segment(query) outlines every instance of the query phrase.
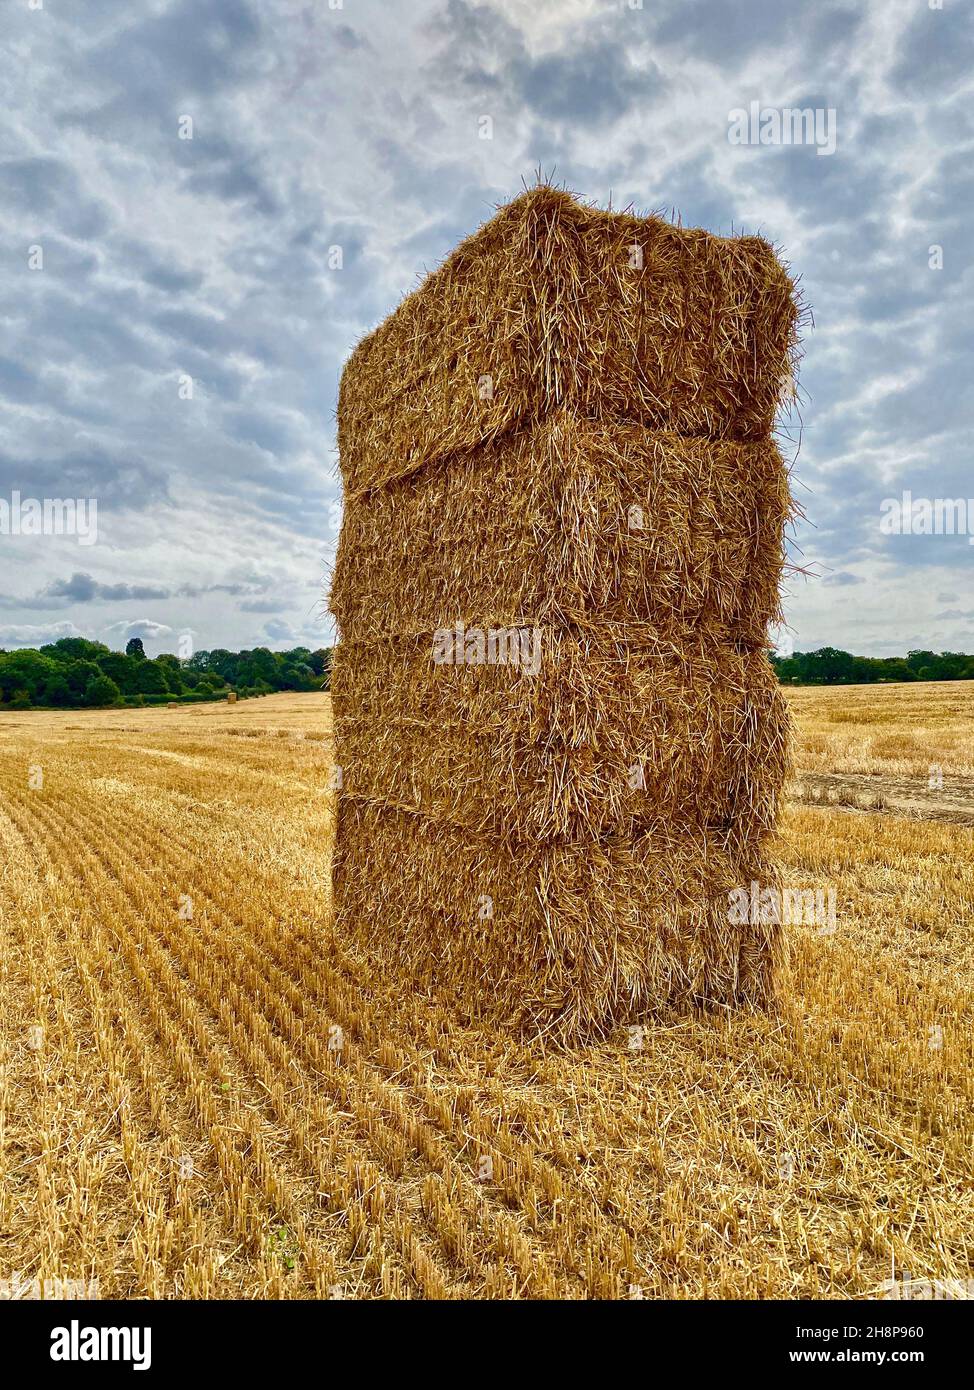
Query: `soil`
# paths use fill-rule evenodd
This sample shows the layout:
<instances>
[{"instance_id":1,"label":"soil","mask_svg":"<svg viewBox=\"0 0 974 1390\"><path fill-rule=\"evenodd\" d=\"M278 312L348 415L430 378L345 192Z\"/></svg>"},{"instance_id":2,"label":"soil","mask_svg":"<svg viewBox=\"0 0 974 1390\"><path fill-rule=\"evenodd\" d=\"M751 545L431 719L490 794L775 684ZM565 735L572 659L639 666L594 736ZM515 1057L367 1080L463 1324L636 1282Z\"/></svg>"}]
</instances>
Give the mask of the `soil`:
<instances>
[{"instance_id":1,"label":"soil","mask_svg":"<svg viewBox=\"0 0 974 1390\"><path fill-rule=\"evenodd\" d=\"M974 778L945 774L942 788L933 788L920 778L897 778L872 775L816 772L797 774L786 790L787 799L803 804L828 806L862 813L885 814L965 825L974 825Z\"/></svg>"}]
</instances>

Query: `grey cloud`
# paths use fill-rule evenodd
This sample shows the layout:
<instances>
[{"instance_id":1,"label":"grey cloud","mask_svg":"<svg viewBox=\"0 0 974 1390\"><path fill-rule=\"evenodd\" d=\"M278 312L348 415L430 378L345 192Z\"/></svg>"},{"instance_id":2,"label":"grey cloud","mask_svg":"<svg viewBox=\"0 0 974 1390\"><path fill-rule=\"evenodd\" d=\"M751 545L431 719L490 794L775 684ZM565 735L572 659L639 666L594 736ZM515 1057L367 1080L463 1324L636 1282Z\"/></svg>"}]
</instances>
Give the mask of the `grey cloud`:
<instances>
[{"instance_id":1,"label":"grey cloud","mask_svg":"<svg viewBox=\"0 0 974 1390\"><path fill-rule=\"evenodd\" d=\"M195 598L208 594L222 593L229 595L237 595L249 592L247 586L236 584L215 584L203 585L185 584L178 587L175 592L177 596Z\"/></svg>"},{"instance_id":2,"label":"grey cloud","mask_svg":"<svg viewBox=\"0 0 974 1390\"><path fill-rule=\"evenodd\" d=\"M138 460L114 457L105 450L92 449L85 452L73 452L50 458L16 458L0 451L0 494L18 489L23 496L89 498L97 499L100 513L103 509L124 509L137 510L169 500L166 478L158 475L152 466Z\"/></svg>"},{"instance_id":3,"label":"grey cloud","mask_svg":"<svg viewBox=\"0 0 974 1390\"><path fill-rule=\"evenodd\" d=\"M831 586L844 587L861 584L867 581L847 571L840 571L825 576L822 582L826 585Z\"/></svg>"},{"instance_id":4,"label":"grey cloud","mask_svg":"<svg viewBox=\"0 0 974 1390\"><path fill-rule=\"evenodd\" d=\"M123 291L91 293L83 302L60 286L45 282L43 295L33 309L31 317L32 333L36 341L44 341L48 361L69 362L82 356L87 369L98 368L110 372L120 367L138 366L149 372L161 372L166 362L158 349L131 326L143 317L137 299Z\"/></svg>"},{"instance_id":5,"label":"grey cloud","mask_svg":"<svg viewBox=\"0 0 974 1390\"><path fill-rule=\"evenodd\" d=\"M92 199L84 196L76 172L64 161L49 157L33 157L0 162L0 179L5 191L5 198L17 207L27 226L39 233L55 217L61 232L81 240L89 240L99 236L105 231L108 224L104 209Z\"/></svg>"},{"instance_id":6,"label":"grey cloud","mask_svg":"<svg viewBox=\"0 0 974 1390\"><path fill-rule=\"evenodd\" d=\"M170 597L170 590L164 586L131 584L125 582L103 583L84 572L75 572L67 579L54 579L31 596L0 595L0 608L32 611L62 608L75 604L166 599Z\"/></svg>"},{"instance_id":7,"label":"grey cloud","mask_svg":"<svg viewBox=\"0 0 974 1390\"><path fill-rule=\"evenodd\" d=\"M809 51L820 55L824 52L830 56L837 56L841 62L849 46L857 40L864 15L861 5L840 4L811 6L810 23L807 45Z\"/></svg>"},{"instance_id":8,"label":"grey cloud","mask_svg":"<svg viewBox=\"0 0 974 1390\"><path fill-rule=\"evenodd\" d=\"M132 584L121 582L108 584L95 581L90 574L77 572L66 580L53 580L42 592L40 596L77 602L103 601L107 602L161 599L169 597L169 589L157 586Z\"/></svg>"},{"instance_id":9,"label":"grey cloud","mask_svg":"<svg viewBox=\"0 0 974 1390\"><path fill-rule=\"evenodd\" d=\"M940 9L931 9L926 5L918 6L916 16L900 40L898 61L891 75L904 93L930 99L942 98L969 76L974 48L974 16L969 5L953 4L949 1Z\"/></svg>"},{"instance_id":10,"label":"grey cloud","mask_svg":"<svg viewBox=\"0 0 974 1390\"><path fill-rule=\"evenodd\" d=\"M654 36L657 42L679 49L691 49L697 54L717 64L739 61L757 49L783 43L803 17L801 5L792 0L780 0L776 5L766 5L763 0L701 0L689 6L682 0L669 0L656 24Z\"/></svg>"},{"instance_id":11,"label":"grey cloud","mask_svg":"<svg viewBox=\"0 0 974 1390\"><path fill-rule=\"evenodd\" d=\"M22 364L0 356L0 393L9 400L21 402L29 402L37 399L40 389L39 380L35 372L27 368Z\"/></svg>"},{"instance_id":12,"label":"grey cloud","mask_svg":"<svg viewBox=\"0 0 974 1390\"><path fill-rule=\"evenodd\" d=\"M179 340L190 344L196 349L214 352L226 352L232 349L234 341L225 319L212 314L204 313L185 308L163 310L154 316L153 323L157 329Z\"/></svg>"},{"instance_id":13,"label":"grey cloud","mask_svg":"<svg viewBox=\"0 0 974 1390\"><path fill-rule=\"evenodd\" d=\"M336 27L335 36L336 42L347 51L352 51L366 47L371 47L349 24L343 24Z\"/></svg>"},{"instance_id":14,"label":"grey cloud","mask_svg":"<svg viewBox=\"0 0 974 1390\"><path fill-rule=\"evenodd\" d=\"M239 605L239 611L250 613L272 613L281 611L290 605L285 599L269 598L256 598L246 600Z\"/></svg>"},{"instance_id":15,"label":"grey cloud","mask_svg":"<svg viewBox=\"0 0 974 1390\"><path fill-rule=\"evenodd\" d=\"M184 339L180 345L173 344L172 353L169 365L172 370L187 374L206 391L226 402L238 402L247 384L247 378L243 372L215 356L200 350Z\"/></svg>"},{"instance_id":16,"label":"grey cloud","mask_svg":"<svg viewBox=\"0 0 974 1390\"><path fill-rule=\"evenodd\" d=\"M826 206L831 222L858 222L865 207L880 205L892 195L898 181L896 169L870 148L868 158L855 157L845 143L847 129L841 107L836 109L836 152L822 156L813 145L741 146L734 149L736 161L743 166L751 185L757 192L784 198L791 207L816 215ZM828 109L836 106L826 95L797 95L790 105L797 109Z\"/></svg>"},{"instance_id":17,"label":"grey cloud","mask_svg":"<svg viewBox=\"0 0 974 1390\"><path fill-rule=\"evenodd\" d=\"M192 193L216 197L226 201L246 203L266 217L274 216L281 211L279 203L263 174L259 155L241 144L232 142L221 135L210 136L204 127L195 130L193 138L177 142L177 159L186 169L184 189Z\"/></svg>"},{"instance_id":18,"label":"grey cloud","mask_svg":"<svg viewBox=\"0 0 974 1390\"><path fill-rule=\"evenodd\" d=\"M168 297L198 292L203 286L205 276L198 270L163 260L158 251L144 241L114 231L112 241L113 255L122 271L150 287L149 293L157 292Z\"/></svg>"},{"instance_id":19,"label":"grey cloud","mask_svg":"<svg viewBox=\"0 0 974 1390\"><path fill-rule=\"evenodd\" d=\"M262 27L255 9L243 0L180 0L147 17L121 24L105 40L85 53L85 74L105 80L128 94L135 80L140 94L153 93L167 101L176 116L174 104L180 95L205 95L240 82L253 63Z\"/></svg>"},{"instance_id":20,"label":"grey cloud","mask_svg":"<svg viewBox=\"0 0 974 1390\"><path fill-rule=\"evenodd\" d=\"M618 119L637 101L644 101L659 93L664 84L658 69L652 64L645 70L634 68L629 60L625 36L621 35L613 42L604 36L584 47L535 59L520 58L509 72L516 91L529 107L545 118L577 124L603 125Z\"/></svg>"},{"instance_id":21,"label":"grey cloud","mask_svg":"<svg viewBox=\"0 0 974 1390\"><path fill-rule=\"evenodd\" d=\"M450 0L434 29L445 46L436 63L445 81L467 90L485 103L484 113L499 118L501 110L525 108L548 122L569 122L575 128L607 126L631 109L634 102L646 101L662 92L665 82L635 24L639 17L622 11L613 16L597 11L593 19L577 24L566 41L557 50L536 54L531 51L517 27L490 6L470 4L467 0ZM632 62L633 51L639 51L642 61L638 66Z\"/></svg>"},{"instance_id":22,"label":"grey cloud","mask_svg":"<svg viewBox=\"0 0 974 1390\"><path fill-rule=\"evenodd\" d=\"M146 269L143 277L145 281L165 294L176 294L200 289L203 277L197 272L190 272L160 265L156 265Z\"/></svg>"}]
</instances>

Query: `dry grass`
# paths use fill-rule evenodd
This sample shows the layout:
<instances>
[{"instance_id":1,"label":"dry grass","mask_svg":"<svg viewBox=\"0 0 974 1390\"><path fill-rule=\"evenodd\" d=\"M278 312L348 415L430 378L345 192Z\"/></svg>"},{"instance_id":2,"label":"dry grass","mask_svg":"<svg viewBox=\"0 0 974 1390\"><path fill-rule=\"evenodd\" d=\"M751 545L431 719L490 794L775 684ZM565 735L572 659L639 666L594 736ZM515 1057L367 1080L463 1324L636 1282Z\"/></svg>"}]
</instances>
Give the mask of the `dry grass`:
<instances>
[{"instance_id":1,"label":"dry grass","mask_svg":"<svg viewBox=\"0 0 974 1390\"><path fill-rule=\"evenodd\" d=\"M836 887L837 931L792 928L792 972L778 1013L672 1018L642 1036L619 1033L598 1046L547 1056L502 1034L467 1026L407 983L380 985L329 930L330 712L326 697L283 695L241 704L132 712L0 714L0 1027L0 1277L99 1278L102 1297L627 1297L634 1284L648 1297L868 1297L881 1288L892 1263L918 1277L969 1281L974 1241L972 1025L974 830L807 806L787 810L778 846L786 881ZM868 691L871 706L894 717L908 695L913 729L963 731L953 686ZM801 692L794 699L804 746L832 713L859 708L860 692ZM43 788L30 789L29 768L43 770Z\"/></svg>"},{"instance_id":2,"label":"dry grass","mask_svg":"<svg viewBox=\"0 0 974 1390\"><path fill-rule=\"evenodd\" d=\"M795 764L804 771L918 778L926 782L931 765L938 765L946 776L974 777L974 739L972 735L972 709L974 705L974 681L802 688L788 692L797 720L798 739L794 751Z\"/></svg>"}]
</instances>

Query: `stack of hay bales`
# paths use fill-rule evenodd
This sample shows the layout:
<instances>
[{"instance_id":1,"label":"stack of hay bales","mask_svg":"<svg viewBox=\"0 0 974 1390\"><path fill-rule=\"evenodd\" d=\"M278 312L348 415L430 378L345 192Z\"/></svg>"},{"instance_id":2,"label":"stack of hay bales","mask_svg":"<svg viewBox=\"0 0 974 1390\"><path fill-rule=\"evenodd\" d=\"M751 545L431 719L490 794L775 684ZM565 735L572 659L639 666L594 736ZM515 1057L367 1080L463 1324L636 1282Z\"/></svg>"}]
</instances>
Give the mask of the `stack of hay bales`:
<instances>
[{"instance_id":1,"label":"stack of hay bales","mask_svg":"<svg viewBox=\"0 0 974 1390\"><path fill-rule=\"evenodd\" d=\"M757 238L724 239L657 220L586 209L566 193L543 186L520 197L469 239L354 352L342 375L338 438L346 504L330 603L340 631L331 680L340 786L334 877L337 929L388 975L434 991L462 1015L573 1040L672 1003L764 1004L773 993L777 924L729 921L730 888L775 880L763 853L785 771L787 718L764 647L776 616L789 497L786 469L771 432L796 345L794 286L767 243Z\"/></svg>"}]
</instances>

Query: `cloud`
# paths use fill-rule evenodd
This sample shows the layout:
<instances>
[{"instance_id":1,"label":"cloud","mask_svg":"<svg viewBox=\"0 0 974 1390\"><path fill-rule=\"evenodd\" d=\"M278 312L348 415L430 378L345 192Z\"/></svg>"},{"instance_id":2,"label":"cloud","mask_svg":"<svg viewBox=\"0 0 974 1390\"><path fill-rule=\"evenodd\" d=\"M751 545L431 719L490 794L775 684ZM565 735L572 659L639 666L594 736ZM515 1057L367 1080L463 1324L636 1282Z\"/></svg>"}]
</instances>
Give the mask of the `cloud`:
<instances>
[{"instance_id":1,"label":"cloud","mask_svg":"<svg viewBox=\"0 0 974 1390\"><path fill-rule=\"evenodd\" d=\"M264 625L262 636L265 640L289 648L304 646L314 649L330 644L321 625L312 622L294 623L281 619L272 619Z\"/></svg>"},{"instance_id":2,"label":"cloud","mask_svg":"<svg viewBox=\"0 0 974 1390\"><path fill-rule=\"evenodd\" d=\"M842 587L860 584L866 582L864 579L847 571L841 571L825 576L822 581L825 585Z\"/></svg>"},{"instance_id":3,"label":"cloud","mask_svg":"<svg viewBox=\"0 0 974 1390\"><path fill-rule=\"evenodd\" d=\"M662 95L664 80L645 43L629 23L607 24L600 13L573 26L568 41L536 52L521 29L490 5L475 4L468 0L450 0L430 27L441 43L435 64L445 84L477 97L483 112L497 120L527 114L552 123L569 123L574 128L605 128L632 110L634 103Z\"/></svg>"},{"instance_id":4,"label":"cloud","mask_svg":"<svg viewBox=\"0 0 974 1390\"><path fill-rule=\"evenodd\" d=\"M64 621L45 625L22 625L0 626L0 646L15 646L38 647L68 637L81 637L87 635L72 622Z\"/></svg>"},{"instance_id":5,"label":"cloud","mask_svg":"<svg viewBox=\"0 0 974 1390\"><path fill-rule=\"evenodd\" d=\"M273 598L248 599L239 605L239 611L247 613L262 613L277 612L289 606L288 600Z\"/></svg>"},{"instance_id":6,"label":"cloud","mask_svg":"<svg viewBox=\"0 0 974 1390\"><path fill-rule=\"evenodd\" d=\"M701 0L689 7L680 0L670 0L661 9L661 16L655 27L654 38L661 46L690 51L718 66L725 67L734 62L742 62L755 50L783 45L797 23L802 24L802 8L787 0L770 7L761 0Z\"/></svg>"},{"instance_id":7,"label":"cloud","mask_svg":"<svg viewBox=\"0 0 974 1390\"><path fill-rule=\"evenodd\" d=\"M969 6L946 3L942 8L933 9L926 5L917 9L915 17L901 36L898 48L898 60L891 74L892 81L907 95L927 98L934 91L941 100L970 75L970 56L974 48L974 19Z\"/></svg>"},{"instance_id":8,"label":"cloud","mask_svg":"<svg viewBox=\"0 0 974 1390\"><path fill-rule=\"evenodd\" d=\"M605 37L594 39L586 46L533 59L520 59L510 72L515 94L535 113L551 120L602 126L617 120L631 109L633 101L646 99L662 86L659 70L653 64L638 70L631 65L625 42L621 36L614 42Z\"/></svg>"},{"instance_id":9,"label":"cloud","mask_svg":"<svg viewBox=\"0 0 974 1390\"><path fill-rule=\"evenodd\" d=\"M6 197L30 219L34 235L39 236L55 222L62 233L80 241L90 241L104 232L108 226L107 213L98 201L85 192L76 172L62 159L51 157L31 157L0 161L0 178L6 191Z\"/></svg>"},{"instance_id":10,"label":"cloud","mask_svg":"<svg viewBox=\"0 0 974 1390\"><path fill-rule=\"evenodd\" d=\"M89 574L76 572L68 580L54 580L40 593L39 598L53 598L83 603L96 600L105 602L163 599L170 595L167 588L157 586L122 583L107 584L96 581Z\"/></svg>"},{"instance_id":11,"label":"cloud","mask_svg":"<svg viewBox=\"0 0 974 1390\"><path fill-rule=\"evenodd\" d=\"M103 630L105 634L126 640L136 637L155 642L174 635L173 627L148 619L125 620L107 626Z\"/></svg>"}]
</instances>

